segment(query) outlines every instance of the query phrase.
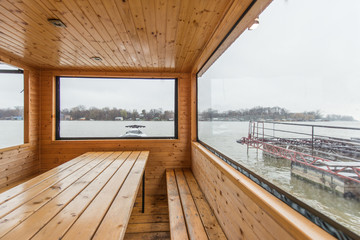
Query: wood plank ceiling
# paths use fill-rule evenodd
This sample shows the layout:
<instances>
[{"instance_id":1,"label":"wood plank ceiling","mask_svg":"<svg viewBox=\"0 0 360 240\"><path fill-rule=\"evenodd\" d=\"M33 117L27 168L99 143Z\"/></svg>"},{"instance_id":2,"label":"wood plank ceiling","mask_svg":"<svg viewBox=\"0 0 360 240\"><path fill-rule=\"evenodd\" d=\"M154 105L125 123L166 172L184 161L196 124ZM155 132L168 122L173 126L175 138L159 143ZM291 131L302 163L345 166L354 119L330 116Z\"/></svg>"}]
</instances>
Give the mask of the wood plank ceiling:
<instances>
[{"instance_id":1,"label":"wood plank ceiling","mask_svg":"<svg viewBox=\"0 0 360 240\"><path fill-rule=\"evenodd\" d=\"M45 69L79 69L84 70L107 71L148 72L154 71L175 72L188 72L228 10L234 2L242 2L244 11L249 4L251 0L233 0L229 1L221 0L0 0L0 53L21 61L33 67ZM55 27L48 22L48 18L57 18L62 20L67 27L63 28ZM101 57L103 61L96 61L90 58L96 56Z\"/></svg>"}]
</instances>

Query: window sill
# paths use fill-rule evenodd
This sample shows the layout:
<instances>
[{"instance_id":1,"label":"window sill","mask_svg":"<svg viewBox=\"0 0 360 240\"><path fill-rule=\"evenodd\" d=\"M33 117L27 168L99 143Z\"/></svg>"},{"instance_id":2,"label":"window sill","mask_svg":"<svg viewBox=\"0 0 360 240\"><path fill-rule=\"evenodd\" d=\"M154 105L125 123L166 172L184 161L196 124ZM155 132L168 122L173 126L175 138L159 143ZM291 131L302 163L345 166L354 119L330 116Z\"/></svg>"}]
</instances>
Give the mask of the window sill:
<instances>
[{"instance_id":1,"label":"window sill","mask_svg":"<svg viewBox=\"0 0 360 240\"><path fill-rule=\"evenodd\" d=\"M98 143L96 142L103 143L148 143L152 142L161 143L179 143L180 141L180 139L153 139L149 138L147 139L68 139L60 140L62 139L57 140L53 140L50 142L55 143L81 143Z\"/></svg>"},{"instance_id":2,"label":"window sill","mask_svg":"<svg viewBox=\"0 0 360 240\"><path fill-rule=\"evenodd\" d=\"M4 148L0 148L0 153L14 150L18 150L24 148L26 148L30 146L30 143L24 143L24 144L13 146Z\"/></svg>"},{"instance_id":3,"label":"window sill","mask_svg":"<svg viewBox=\"0 0 360 240\"><path fill-rule=\"evenodd\" d=\"M211 164L215 167L253 201L257 205L268 214L281 226L285 229L293 236L297 236L301 239L334 239L331 235L297 212L289 206L265 190L260 186L247 177L242 174L215 155L198 142L192 142L192 148L199 152Z\"/></svg>"}]
</instances>

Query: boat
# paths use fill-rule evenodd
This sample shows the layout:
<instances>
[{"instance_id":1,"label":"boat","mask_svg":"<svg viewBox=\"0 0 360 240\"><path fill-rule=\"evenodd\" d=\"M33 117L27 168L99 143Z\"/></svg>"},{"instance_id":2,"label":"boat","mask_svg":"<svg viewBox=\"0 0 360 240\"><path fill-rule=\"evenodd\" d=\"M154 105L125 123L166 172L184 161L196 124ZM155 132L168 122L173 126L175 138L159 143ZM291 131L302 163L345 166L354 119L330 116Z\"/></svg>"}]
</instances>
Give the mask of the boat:
<instances>
[{"instance_id":1,"label":"boat","mask_svg":"<svg viewBox=\"0 0 360 240\"><path fill-rule=\"evenodd\" d=\"M133 138L144 137L148 136L139 129L140 128L145 128L145 126L143 125L129 125L124 127L129 128L131 129L127 131L125 131L127 132L120 137L124 138Z\"/></svg>"}]
</instances>

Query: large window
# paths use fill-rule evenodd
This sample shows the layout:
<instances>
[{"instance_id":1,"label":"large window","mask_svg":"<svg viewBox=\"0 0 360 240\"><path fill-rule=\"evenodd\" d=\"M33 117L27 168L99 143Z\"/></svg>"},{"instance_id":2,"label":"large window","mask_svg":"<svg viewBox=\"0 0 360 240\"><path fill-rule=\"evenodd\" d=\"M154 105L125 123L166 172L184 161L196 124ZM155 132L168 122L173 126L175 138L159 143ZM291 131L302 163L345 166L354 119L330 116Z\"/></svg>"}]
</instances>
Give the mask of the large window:
<instances>
[{"instance_id":1,"label":"large window","mask_svg":"<svg viewBox=\"0 0 360 240\"><path fill-rule=\"evenodd\" d=\"M356 0L343 1L339 0L298 0L292 1L276 0L259 16L260 24L256 30L246 30L207 70L198 72L198 140L211 149L221 153L238 164L241 168L251 172L262 181L283 192L288 199L293 199L296 204L319 216L326 222L348 235L360 234L360 103L360 30L360 2Z\"/></svg>"},{"instance_id":2,"label":"large window","mask_svg":"<svg viewBox=\"0 0 360 240\"><path fill-rule=\"evenodd\" d=\"M90 78L68 77L57 77L57 139L68 139L125 138L177 138L177 110L176 105L177 79L136 79L114 78Z\"/></svg>"},{"instance_id":3,"label":"large window","mask_svg":"<svg viewBox=\"0 0 360 240\"><path fill-rule=\"evenodd\" d=\"M4 63L0 62L0 149L23 144L24 142L24 79L23 70L17 68Z\"/></svg>"}]
</instances>

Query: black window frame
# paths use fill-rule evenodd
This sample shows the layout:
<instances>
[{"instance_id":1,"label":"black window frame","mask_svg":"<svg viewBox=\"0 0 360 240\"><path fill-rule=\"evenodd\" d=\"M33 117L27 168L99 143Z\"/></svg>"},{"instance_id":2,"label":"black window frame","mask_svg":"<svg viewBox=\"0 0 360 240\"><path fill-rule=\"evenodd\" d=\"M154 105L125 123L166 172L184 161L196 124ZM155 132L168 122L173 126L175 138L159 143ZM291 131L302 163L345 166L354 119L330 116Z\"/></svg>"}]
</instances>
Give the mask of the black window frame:
<instances>
[{"instance_id":1,"label":"black window frame","mask_svg":"<svg viewBox=\"0 0 360 240\"><path fill-rule=\"evenodd\" d=\"M199 114L198 110L199 98L199 75L210 61L221 48L222 44L228 39L250 10L253 7L257 0L253 0L248 7L235 23L230 30L220 42L219 44L199 69L196 74L196 140L210 152L239 172L241 174L247 177L258 185L297 212L331 235L338 239L347 240L356 239L360 239L360 236L328 217L322 213L293 196L242 165L213 147L207 144L199 139ZM227 49L226 47L203 73L205 73ZM236 41L237 37L233 40Z\"/></svg>"},{"instance_id":2,"label":"black window frame","mask_svg":"<svg viewBox=\"0 0 360 240\"><path fill-rule=\"evenodd\" d=\"M98 77L90 76L55 76L55 85L56 91L55 98L55 113L56 117L55 130L55 140L130 140L128 139L135 140L147 140L162 139L175 140L179 139L178 136L178 78L161 78L154 77L150 78L144 78L122 77L116 77L96 76ZM93 78L116 79L142 79L149 80L153 79L170 80L174 81L174 122L174 136L170 137L164 136L154 137L148 136L150 137L61 137L60 134L60 93L60 79L63 78Z\"/></svg>"},{"instance_id":3,"label":"black window frame","mask_svg":"<svg viewBox=\"0 0 360 240\"><path fill-rule=\"evenodd\" d=\"M23 139L22 143L14 145L8 146L1 148L0 146L0 152L7 149L11 149L15 147L22 146L29 143L29 122L28 124L29 119L28 115L29 101L26 101L26 98L28 98L28 95L29 89L25 89L29 86L28 82L27 84L28 78L26 78L24 69L18 68L17 66L9 64L5 62L2 62L5 64L9 66L11 66L19 69L0 69L0 74L22 74L23 76L22 80L23 86L23 100L22 104L23 110L23 131L22 136L23 134Z\"/></svg>"}]
</instances>

